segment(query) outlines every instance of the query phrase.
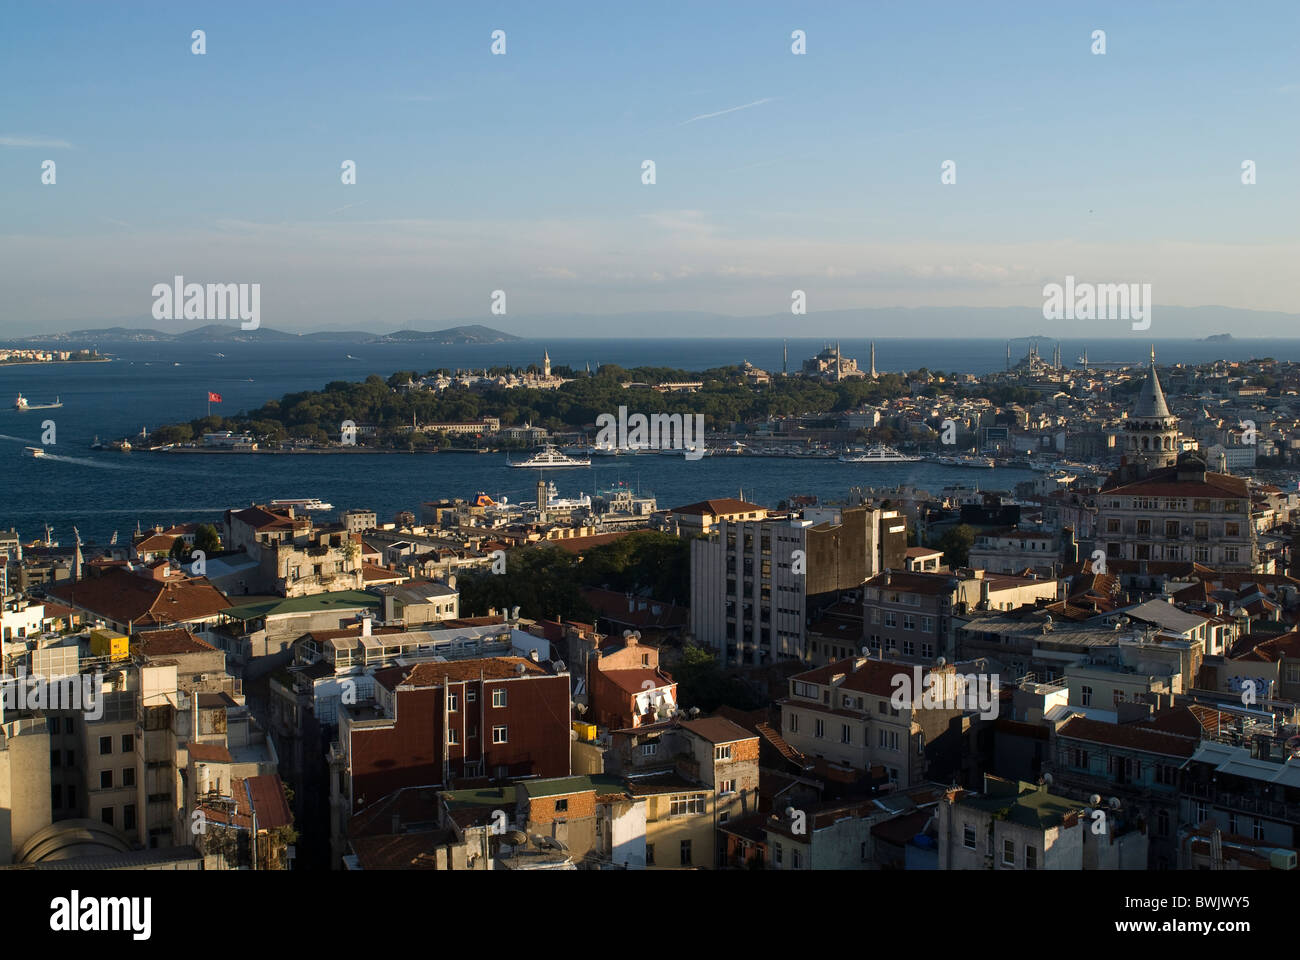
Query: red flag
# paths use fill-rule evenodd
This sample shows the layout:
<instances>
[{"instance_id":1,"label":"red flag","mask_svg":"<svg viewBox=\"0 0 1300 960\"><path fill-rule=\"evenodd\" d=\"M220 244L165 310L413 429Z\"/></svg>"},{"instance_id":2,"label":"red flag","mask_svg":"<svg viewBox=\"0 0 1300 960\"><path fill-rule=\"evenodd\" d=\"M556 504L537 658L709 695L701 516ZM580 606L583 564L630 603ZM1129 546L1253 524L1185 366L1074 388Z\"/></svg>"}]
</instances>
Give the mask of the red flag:
<instances>
[{"instance_id":1,"label":"red flag","mask_svg":"<svg viewBox=\"0 0 1300 960\"><path fill-rule=\"evenodd\" d=\"M218 403L222 402L222 398L221 394L209 391L208 396L208 401L211 403Z\"/></svg>"}]
</instances>

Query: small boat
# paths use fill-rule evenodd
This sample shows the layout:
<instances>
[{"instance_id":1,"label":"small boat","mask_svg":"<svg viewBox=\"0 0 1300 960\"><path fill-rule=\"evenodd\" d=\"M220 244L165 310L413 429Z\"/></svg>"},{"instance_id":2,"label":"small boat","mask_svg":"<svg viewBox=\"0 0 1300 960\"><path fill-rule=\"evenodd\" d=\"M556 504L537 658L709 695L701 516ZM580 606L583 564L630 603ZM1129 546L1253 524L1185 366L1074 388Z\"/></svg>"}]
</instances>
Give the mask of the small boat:
<instances>
[{"instance_id":1,"label":"small boat","mask_svg":"<svg viewBox=\"0 0 1300 960\"><path fill-rule=\"evenodd\" d=\"M591 460L587 458L577 458L568 456L552 445L546 445L536 454L527 460L516 462L507 461L508 466L514 468L550 468L591 467Z\"/></svg>"},{"instance_id":2,"label":"small boat","mask_svg":"<svg viewBox=\"0 0 1300 960\"><path fill-rule=\"evenodd\" d=\"M223 353L217 353L213 355L217 358L225 359L225 354Z\"/></svg>"},{"instance_id":3,"label":"small boat","mask_svg":"<svg viewBox=\"0 0 1300 960\"><path fill-rule=\"evenodd\" d=\"M37 458L45 456L45 452L43 448L29 446L24 448L24 455L35 458Z\"/></svg>"},{"instance_id":4,"label":"small boat","mask_svg":"<svg viewBox=\"0 0 1300 960\"><path fill-rule=\"evenodd\" d=\"M42 404L29 402L22 394L18 394L16 401L14 405L14 409L20 412L35 410L54 409L61 408L62 404L59 397L52 403L48 403Z\"/></svg>"}]
</instances>

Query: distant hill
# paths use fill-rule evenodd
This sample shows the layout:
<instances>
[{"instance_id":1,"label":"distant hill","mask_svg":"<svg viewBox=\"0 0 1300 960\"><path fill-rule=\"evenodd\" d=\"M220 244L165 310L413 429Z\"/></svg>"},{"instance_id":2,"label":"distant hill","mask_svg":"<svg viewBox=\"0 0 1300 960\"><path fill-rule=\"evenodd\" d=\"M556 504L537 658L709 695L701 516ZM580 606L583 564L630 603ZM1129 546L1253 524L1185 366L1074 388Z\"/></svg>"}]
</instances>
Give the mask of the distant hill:
<instances>
[{"instance_id":1,"label":"distant hill","mask_svg":"<svg viewBox=\"0 0 1300 960\"><path fill-rule=\"evenodd\" d=\"M247 331L236 325L210 324L174 335L154 329L141 329L118 326L39 335L26 338L18 342L37 343L110 342L180 342L203 343L242 342L277 342L301 340L354 343L417 342L444 344L499 343L521 340L519 337L477 324L460 326L434 331L403 330L380 336L364 331L323 331L306 334L298 334L265 327Z\"/></svg>"},{"instance_id":2,"label":"distant hill","mask_svg":"<svg viewBox=\"0 0 1300 960\"><path fill-rule=\"evenodd\" d=\"M371 337L370 342L433 342L445 344L486 343L497 343L517 341L522 338L478 324L472 324L428 332L413 330L403 330L377 337Z\"/></svg>"}]
</instances>

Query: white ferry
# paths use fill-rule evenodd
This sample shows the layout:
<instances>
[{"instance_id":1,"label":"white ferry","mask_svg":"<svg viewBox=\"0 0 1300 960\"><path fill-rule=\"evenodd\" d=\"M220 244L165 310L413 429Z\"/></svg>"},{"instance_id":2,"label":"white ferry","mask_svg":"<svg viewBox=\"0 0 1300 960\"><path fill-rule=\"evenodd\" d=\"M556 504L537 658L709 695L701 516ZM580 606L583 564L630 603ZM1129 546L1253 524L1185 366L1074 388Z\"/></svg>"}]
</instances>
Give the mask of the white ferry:
<instances>
[{"instance_id":1,"label":"white ferry","mask_svg":"<svg viewBox=\"0 0 1300 960\"><path fill-rule=\"evenodd\" d=\"M14 409L21 412L35 410L55 409L63 407L60 398L56 397L55 402L42 404L34 403L30 403L22 394L18 394L14 405Z\"/></svg>"},{"instance_id":2,"label":"white ferry","mask_svg":"<svg viewBox=\"0 0 1300 960\"><path fill-rule=\"evenodd\" d=\"M507 466L515 468L553 468L590 467L592 461L588 458L581 458L571 457L563 453L553 445L546 445L538 453L526 460L517 462L507 461Z\"/></svg>"},{"instance_id":3,"label":"white ferry","mask_svg":"<svg viewBox=\"0 0 1300 960\"><path fill-rule=\"evenodd\" d=\"M943 456L936 458L935 462L942 465L960 467L988 469L993 469L996 465L995 461L991 458L975 456Z\"/></svg>"},{"instance_id":4,"label":"white ferry","mask_svg":"<svg viewBox=\"0 0 1300 960\"><path fill-rule=\"evenodd\" d=\"M920 456L909 456L889 446L878 444L870 447L864 454L856 455L843 454L838 458L839 462L852 463L874 463L913 462L921 460Z\"/></svg>"},{"instance_id":5,"label":"white ferry","mask_svg":"<svg viewBox=\"0 0 1300 960\"><path fill-rule=\"evenodd\" d=\"M44 448L28 446L24 448L24 455L35 458L43 457L45 454Z\"/></svg>"},{"instance_id":6,"label":"white ferry","mask_svg":"<svg viewBox=\"0 0 1300 960\"><path fill-rule=\"evenodd\" d=\"M270 506L274 508L284 508L293 507L297 510L310 511L327 511L335 509L333 504L323 502L318 499L312 498L308 499L279 499L271 501Z\"/></svg>"}]
</instances>

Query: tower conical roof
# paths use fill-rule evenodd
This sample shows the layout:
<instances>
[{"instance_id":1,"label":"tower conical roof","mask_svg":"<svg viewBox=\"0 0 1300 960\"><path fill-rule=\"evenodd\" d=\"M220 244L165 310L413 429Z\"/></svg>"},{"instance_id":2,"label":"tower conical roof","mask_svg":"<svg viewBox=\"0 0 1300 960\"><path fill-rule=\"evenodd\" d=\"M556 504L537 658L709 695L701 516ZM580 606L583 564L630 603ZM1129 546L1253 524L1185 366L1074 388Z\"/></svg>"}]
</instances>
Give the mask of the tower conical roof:
<instances>
[{"instance_id":1,"label":"tower conical roof","mask_svg":"<svg viewBox=\"0 0 1300 960\"><path fill-rule=\"evenodd\" d=\"M1137 418L1165 418L1171 416L1168 408L1162 388L1160 384L1153 359L1147 378L1141 389L1132 417Z\"/></svg>"}]
</instances>

